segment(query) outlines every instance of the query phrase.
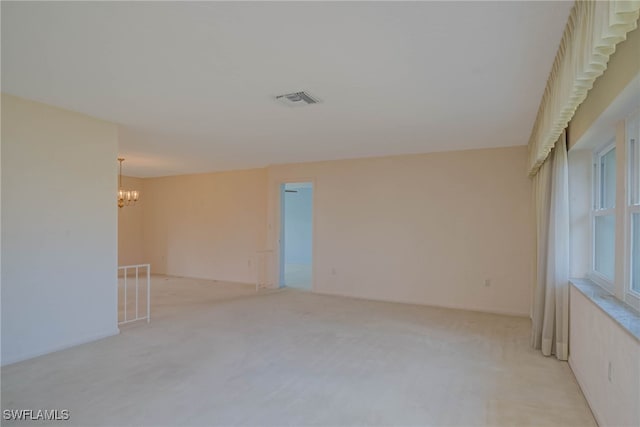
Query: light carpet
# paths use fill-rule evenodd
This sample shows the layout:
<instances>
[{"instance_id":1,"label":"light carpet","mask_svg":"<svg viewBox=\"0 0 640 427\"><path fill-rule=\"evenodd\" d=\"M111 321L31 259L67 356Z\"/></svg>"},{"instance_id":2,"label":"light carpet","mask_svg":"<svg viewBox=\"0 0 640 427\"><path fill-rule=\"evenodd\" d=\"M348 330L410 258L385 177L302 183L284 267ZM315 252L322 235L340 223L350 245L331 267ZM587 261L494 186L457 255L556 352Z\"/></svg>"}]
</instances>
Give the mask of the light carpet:
<instances>
[{"instance_id":1,"label":"light carpet","mask_svg":"<svg viewBox=\"0 0 640 427\"><path fill-rule=\"evenodd\" d=\"M120 335L2 368L2 409L69 409L72 419L59 425L172 425L315 426L376 425L453 426L596 426L595 422L568 365L529 348L529 319L438 308L325 296L294 290L255 292L252 286L169 277L153 276L152 322L122 327Z\"/></svg>"}]
</instances>

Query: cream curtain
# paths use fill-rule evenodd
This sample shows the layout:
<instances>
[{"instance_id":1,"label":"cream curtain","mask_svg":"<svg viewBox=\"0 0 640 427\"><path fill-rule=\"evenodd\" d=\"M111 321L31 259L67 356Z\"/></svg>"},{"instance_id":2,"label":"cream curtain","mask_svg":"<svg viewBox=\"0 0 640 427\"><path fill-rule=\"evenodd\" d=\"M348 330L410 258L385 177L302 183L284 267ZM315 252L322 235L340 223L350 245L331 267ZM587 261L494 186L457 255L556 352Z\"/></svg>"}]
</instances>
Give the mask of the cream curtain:
<instances>
[{"instance_id":1,"label":"cream curtain","mask_svg":"<svg viewBox=\"0 0 640 427\"><path fill-rule=\"evenodd\" d=\"M640 0L630 1L582 1L578 0L571 11L545 90L529 142L529 176L535 175L551 151L554 145L593 85L594 81L605 71L610 56L615 50L616 44L624 40L628 32L636 28L640 9Z\"/></svg>"},{"instance_id":2,"label":"cream curtain","mask_svg":"<svg viewBox=\"0 0 640 427\"><path fill-rule=\"evenodd\" d=\"M532 322L533 320L531 343L534 348L541 349L543 354L548 356L554 353L559 360L568 360L568 338L569 324L568 313L569 245L569 206L568 183L568 163L566 143L566 133L563 131L555 147L534 178L536 234L536 274Z\"/></svg>"}]
</instances>

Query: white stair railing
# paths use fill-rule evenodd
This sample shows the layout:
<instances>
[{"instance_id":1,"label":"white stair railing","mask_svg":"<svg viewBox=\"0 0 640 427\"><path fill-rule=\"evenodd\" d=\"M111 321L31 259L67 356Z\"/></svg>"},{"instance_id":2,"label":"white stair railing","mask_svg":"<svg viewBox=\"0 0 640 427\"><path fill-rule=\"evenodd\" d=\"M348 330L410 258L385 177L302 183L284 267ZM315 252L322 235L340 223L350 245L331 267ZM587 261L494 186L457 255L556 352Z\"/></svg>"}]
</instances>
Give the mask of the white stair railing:
<instances>
[{"instance_id":1,"label":"white stair railing","mask_svg":"<svg viewBox=\"0 0 640 427\"><path fill-rule=\"evenodd\" d=\"M148 324L150 321L150 288L151 284L150 275L150 264L137 264L139 265L118 266L118 324L120 325L146 319ZM129 270L135 270L135 315L133 318L128 315L129 308L128 295L128 274ZM141 317L139 308L140 304L140 287L139 283L140 269L146 269L146 308L145 315ZM122 296L121 298L120 275L121 270L123 279ZM123 304L123 315L121 321L120 310L120 305L121 299Z\"/></svg>"}]
</instances>

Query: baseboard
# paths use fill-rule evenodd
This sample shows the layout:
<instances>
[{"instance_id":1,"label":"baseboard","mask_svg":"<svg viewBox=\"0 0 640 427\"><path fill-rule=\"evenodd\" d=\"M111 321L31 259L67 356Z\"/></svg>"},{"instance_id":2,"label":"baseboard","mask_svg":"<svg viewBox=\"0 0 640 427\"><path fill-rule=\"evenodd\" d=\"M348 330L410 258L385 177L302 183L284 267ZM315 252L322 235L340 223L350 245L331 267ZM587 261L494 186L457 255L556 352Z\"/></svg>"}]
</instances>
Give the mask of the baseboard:
<instances>
[{"instance_id":1,"label":"baseboard","mask_svg":"<svg viewBox=\"0 0 640 427\"><path fill-rule=\"evenodd\" d=\"M251 286L255 287L256 285L255 281L251 282L243 282L231 280L213 278L199 277L191 276L187 276L172 274L165 274L155 273L151 276L160 277L165 277L182 279L197 280L228 283L228 284L241 285Z\"/></svg>"},{"instance_id":2,"label":"baseboard","mask_svg":"<svg viewBox=\"0 0 640 427\"><path fill-rule=\"evenodd\" d=\"M119 328L101 333L95 334L71 341L61 345L52 347L52 348L31 353L27 353L17 356L2 359L0 366L6 366L52 353L80 345L95 341L119 334L120 332Z\"/></svg>"},{"instance_id":3,"label":"baseboard","mask_svg":"<svg viewBox=\"0 0 640 427\"><path fill-rule=\"evenodd\" d=\"M571 356L569 355L568 364L577 383L584 396L590 410L598 426L603 426L605 425L599 417L592 405L592 400L588 392L582 383L580 379L581 375L579 371L573 365Z\"/></svg>"},{"instance_id":4,"label":"baseboard","mask_svg":"<svg viewBox=\"0 0 640 427\"><path fill-rule=\"evenodd\" d=\"M494 310L454 305L434 304L423 303L412 301L397 299L386 299L366 297L361 296L338 293L316 291L312 289L311 292L319 295L334 296L379 302L386 302L404 304L414 305L437 308L442 308L475 312L490 314L502 315L516 317L529 318L529 312L514 312L506 310Z\"/></svg>"},{"instance_id":5,"label":"baseboard","mask_svg":"<svg viewBox=\"0 0 640 427\"><path fill-rule=\"evenodd\" d=\"M517 317L530 318L530 311L522 312L515 312L507 310L498 310L477 308L455 305L443 305L423 303L413 301L398 299L388 299L374 298L348 294L317 291L312 288L310 292L320 295L333 296L380 302L386 302L424 306L429 307L443 308L476 312L489 314L493 314ZM194 280L201 280L219 282L247 286L255 286L255 282L251 283L209 278L176 275L170 274L155 274L155 276L161 276ZM267 286L260 289L271 290L276 290L282 288L279 286Z\"/></svg>"}]
</instances>

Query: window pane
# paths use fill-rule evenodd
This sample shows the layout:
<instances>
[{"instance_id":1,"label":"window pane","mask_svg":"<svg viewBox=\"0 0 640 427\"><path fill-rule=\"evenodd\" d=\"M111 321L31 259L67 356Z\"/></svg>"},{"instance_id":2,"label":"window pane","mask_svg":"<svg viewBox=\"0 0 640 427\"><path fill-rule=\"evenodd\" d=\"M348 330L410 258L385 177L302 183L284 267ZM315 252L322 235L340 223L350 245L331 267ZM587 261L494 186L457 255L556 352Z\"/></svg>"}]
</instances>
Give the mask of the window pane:
<instances>
[{"instance_id":1,"label":"window pane","mask_svg":"<svg viewBox=\"0 0 640 427\"><path fill-rule=\"evenodd\" d=\"M616 150L613 148L600 158L600 174L601 172L600 180L600 192L601 209L607 209L615 207L616 179Z\"/></svg>"},{"instance_id":2,"label":"window pane","mask_svg":"<svg viewBox=\"0 0 640 427\"><path fill-rule=\"evenodd\" d=\"M634 213L632 221L632 245L631 268L631 274L632 282L631 286L634 291L640 292L640 213Z\"/></svg>"},{"instance_id":3,"label":"window pane","mask_svg":"<svg viewBox=\"0 0 640 427\"><path fill-rule=\"evenodd\" d=\"M614 266L615 232L615 215L595 216L595 244L594 269L599 273L603 275L610 280L614 280Z\"/></svg>"},{"instance_id":4,"label":"window pane","mask_svg":"<svg viewBox=\"0 0 640 427\"><path fill-rule=\"evenodd\" d=\"M638 139L638 137L634 137L630 139L629 152L629 177L630 181L629 186L631 204L640 204L640 149Z\"/></svg>"}]
</instances>

